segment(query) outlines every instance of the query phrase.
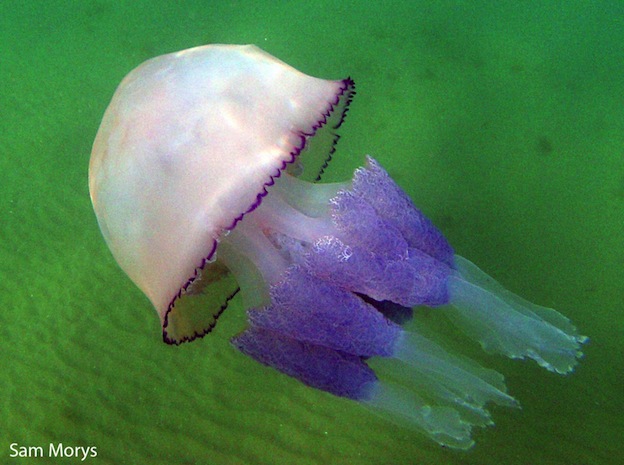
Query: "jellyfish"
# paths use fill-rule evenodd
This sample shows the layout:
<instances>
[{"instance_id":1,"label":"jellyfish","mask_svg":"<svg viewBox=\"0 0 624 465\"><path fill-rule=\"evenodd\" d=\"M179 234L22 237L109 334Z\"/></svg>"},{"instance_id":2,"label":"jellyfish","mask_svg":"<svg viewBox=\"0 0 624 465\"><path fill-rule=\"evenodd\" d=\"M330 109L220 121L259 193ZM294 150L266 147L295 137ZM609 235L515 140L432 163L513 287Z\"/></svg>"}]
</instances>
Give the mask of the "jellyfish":
<instances>
[{"instance_id":1,"label":"jellyfish","mask_svg":"<svg viewBox=\"0 0 624 465\"><path fill-rule=\"evenodd\" d=\"M232 338L232 345L245 355L319 390L355 401L446 446L465 450L473 445L472 427L493 425L488 403L514 407L519 403L507 392L502 375L448 349L404 323L419 316L418 306L435 307L434 314L448 319L488 351L519 359L531 359L551 372L569 374L582 355L581 346L586 340L565 316L512 294L468 260L457 255L447 240L373 157L368 156L349 181L323 184L321 177L333 155L355 88L352 79L324 80L305 75L254 46L208 45L149 59L123 79L105 113L93 147L89 169L90 194L100 229L117 263L150 300L160 317L164 342L176 345L210 334L232 299L239 294L247 308L247 328Z\"/></svg>"}]
</instances>

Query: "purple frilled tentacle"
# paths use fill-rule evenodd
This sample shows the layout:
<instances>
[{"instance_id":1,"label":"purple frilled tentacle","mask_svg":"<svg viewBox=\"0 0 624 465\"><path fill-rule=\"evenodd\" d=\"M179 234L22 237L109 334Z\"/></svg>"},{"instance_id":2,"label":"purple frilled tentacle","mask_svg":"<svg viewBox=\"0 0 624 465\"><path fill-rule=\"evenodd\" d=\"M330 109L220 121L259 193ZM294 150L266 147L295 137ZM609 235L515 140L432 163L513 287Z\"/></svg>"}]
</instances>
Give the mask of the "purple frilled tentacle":
<instances>
[{"instance_id":1,"label":"purple frilled tentacle","mask_svg":"<svg viewBox=\"0 0 624 465\"><path fill-rule=\"evenodd\" d=\"M370 297L379 301L388 300L407 307L418 305L441 305L448 302L446 279L450 271L449 267L416 249L408 249L405 257L390 259L386 259L367 249L349 245L337 238L329 237L315 243L313 253L309 255L308 264L312 273L336 285Z\"/></svg>"},{"instance_id":2,"label":"purple frilled tentacle","mask_svg":"<svg viewBox=\"0 0 624 465\"><path fill-rule=\"evenodd\" d=\"M272 306L263 309L249 310L248 315L249 323L253 326L275 331L296 339L323 346L349 354L368 357L373 356L392 356L396 341L402 331L400 326L387 319L384 315L355 294L312 275L297 265L288 270L286 279L271 289Z\"/></svg>"},{"instance_id":3,"label":"purple frilled tentacle","mask_svg":"<svg viewBox=\"0 0 624 465\"><path fill-rule=\"evenodd\" d=\"M251 327L232 340L233 344L246 355L298 379L308 385L340 396L362 401L367 400L371 392L371 386L377 379L374 373L363 360L371 356L391 356L402 330L399 325L391 321L373 307L355 294L314 276L299 266L295 265L288 270L285 279L271 289L271 306L261 309L248 310L248 319Z\"/></svg>"},{"instance_id":4,"label":"purple frilled tentacle","mask_svg":"<svg viewBox=\"0 0 624 465\"><path fill-rule=\"evenodd\" d=\"M279 244L292 256L299 254L280 282L271 285L271 305L261 309L253 309L248 312L250 328L232 340L233 344L244 353L307 384L334 394L365 401L376 378L364 360L372 356L393 356L403 330L380 310L388 306L383 302L392 302L391 306L440 305L448 302L447 281L453 261L453 250L442 235L373 159L369 158L367 166L356 170L351 189L342 191L330 201L332 218L338 234L321 237L303 252L296 241L283 240Z\"/></svg>"},{"instance_id":5,"label":"purple frilled tentacle","mask_svg":"<svg viewBox=\"0 0 624 465\"><path fill-rule=\"evenodd\" d=\"M371 386L378 380L375 374L360 357L286 336L278 332L268 330L258 327L252 326L232 340L233 345L245 354L264 364L272 367L313 387L339 396L361 401L369 400L371 393Z\"/></svg>"},{"instance_id":6,"label":"purple frilled tentacle","mask_svg":"<svg viewBox=\"0 0 624 465\"><path fill-rule=\"evenodd\" d=\"M337 237L327 236L320 239L314 244L312 252L306 258L306 265L311 273L340 287L366 295L378 301L388 300L407 307L418 305L436 306L448 303L446 280L451 270L453 258L453 250L439 230L417 209L403 192L377 163L369 157L367 167L355 171L352 190L339 192L337 196L331 200L333 220L341 234Z\"/></svg>"},{"instance_id":7,"label":"purple frilled tentacle","mask_svg":"<svg viewBox=\"0 0 624 465\"><path fill-rule=\"evenodd\" d=\"M353 192L371 205L380 217L399 231L411 247L415 248L440 261L452 267L454 252L451 246L443 235L433 224L413 203L404 191L393 181L385 170L372 157L367 157L367 166L359 168L355 171L353 182Z\"/></svg>"}]
</instances>

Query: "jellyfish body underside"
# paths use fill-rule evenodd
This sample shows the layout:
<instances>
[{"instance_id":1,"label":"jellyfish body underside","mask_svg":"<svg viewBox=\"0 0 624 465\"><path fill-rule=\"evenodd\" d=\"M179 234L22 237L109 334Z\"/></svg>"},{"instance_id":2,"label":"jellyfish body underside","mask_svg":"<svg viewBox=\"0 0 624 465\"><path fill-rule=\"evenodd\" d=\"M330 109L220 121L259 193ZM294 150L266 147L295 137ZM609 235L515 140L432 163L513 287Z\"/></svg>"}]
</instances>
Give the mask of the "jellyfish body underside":
<instances>
[{"instance_id":1,"label":"jellyfish body underside","mask_svg":"<svg viewBox=\"0 0 624 465\"><path fill-rule=\"evenodd\" d=\"M368 158L367 166L357 169L351 183L340 187L330 199L318 195L315 207L298 205L287 188L277 184L273 198L252 214L249 222L265 241L263 253L251 252L246 256L263 257L252 265L256 281L267 283L269 302L248 311L249 328L232 340L234 346L249 356L311 386L362 403L424 433L443 445L463 449L472 446L471 427L494 424L485 405L489 402L512 407L518 404L506 391L502 375L447 352L433 341L404 329L395 316L417 305L436 307L488 351L514 358L531 358L551 372L570 373L581 353L580 346L585 340L565 317L553 310L532 304L509 292L467 260L456 255L441 233L414 205L374 159ZM276 226L275 215L290 216L288 231ZM368 362L392 374L393 381L379 378ZM227 255L224 262L237 271L235 256ZM239 248L234 236L228 248ZM246 283L255 279L241 276L236 277ZM241 235L249 234L241 224Z\"/></svg>"}]
</instances>

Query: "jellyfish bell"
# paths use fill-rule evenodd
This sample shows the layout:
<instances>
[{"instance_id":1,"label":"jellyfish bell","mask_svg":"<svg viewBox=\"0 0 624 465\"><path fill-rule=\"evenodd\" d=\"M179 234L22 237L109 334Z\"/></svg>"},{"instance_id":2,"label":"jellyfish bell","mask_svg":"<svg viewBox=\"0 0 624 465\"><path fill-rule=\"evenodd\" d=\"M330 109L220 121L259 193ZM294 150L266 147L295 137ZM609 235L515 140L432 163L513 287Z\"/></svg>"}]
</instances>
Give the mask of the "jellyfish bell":
<instances>
[{"instance_id":1,"label":"jellyfish bell","mask_svg":"<svg viewBox=\"0 0 624 465\"><path fill-rule=\"evenodd\" d=\"M162 56L147 61L134 70L122 81L105 113L93 147L89 170L89 184L92 201L102 233L117 262L151 301L160 316L165 342L178 343L209 332L228 301L237 291L238 285L221 262L215 262L217 244L245 214L258 206L267 188L283 170L297 171L305 179L315 180L322 169L353 92L352 80L330 81L308 77L254 46L209 45ZM304 148L310 152L308 140L318 132L318 145L327 144L307 154L304 169L297 159Z\"/></svg>"},{"instance_id":2,"label":"jellyfish bell","mask_svg":"<svg viewBox=\"0 0 624 465\"><path fill-rule=\"evenodd\" d=\"M567 373L574 368L586 340L566 318L554 310L534 305L507 291L469 261L457 255L440 231L424 216L375 159L368 157L349 182L334 184L315 183L330 158L355 87L350 79L328 81L307 76L253 46L209 45L151 59L130 73L122 82L107 109L94 144L89 173L90 193L100 228L117 262L152 302L161 318L164 342L176 344L207 334L240 287L247 312L248 328L231 341L243 353L313 387L358 401L424 433L441 444L463 449L472 446L471 427L492 425L488 402L513 407L518 403L508 394L501 375L450 353L433 341L405 328L397 316L420 304L435 307L487 350L514 358L530 358L552 372Z\"/></svg>"}]
</instances>

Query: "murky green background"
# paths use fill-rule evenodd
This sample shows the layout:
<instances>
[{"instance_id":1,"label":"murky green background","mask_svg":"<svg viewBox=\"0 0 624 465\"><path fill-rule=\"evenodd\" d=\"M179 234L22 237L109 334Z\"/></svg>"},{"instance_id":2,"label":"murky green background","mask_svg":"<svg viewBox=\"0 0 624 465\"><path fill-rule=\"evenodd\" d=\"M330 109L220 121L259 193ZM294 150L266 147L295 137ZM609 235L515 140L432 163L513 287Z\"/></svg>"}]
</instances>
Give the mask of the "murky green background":
<instances>
[{"instance_id":1,"label":"murky green background","mask_svg":"<svg viewBox=\"0 0 624 465\"><path fill-rule=\"evenodd\" d=\"M102 464L560 464L571 465L624 463L624 392L622 339L624 290L624 10L622 2L357 1L4 1L0 6L0 463L76 463L80 460L10 459L9 443L47 448L49 442L97 447L98 456L84 462ZM476 431L477 446L468 453L445 450L422 436L393 426L355 403L315 391L246 358L230 348L227 339L244 327L243 309L235 301L212 336L177 348L162 344L158 319L150 304L117 267L102 240L90 204L86 180L90 148L105 107L122 77L146 58L205 43L254 43L306 73L325 78L354 77L358 90L328 179L348 178L367 152L375 156L447 235L456 248L512 290L533 301L560 309L592 340L575 374L561 378L531 364L481 354L466 340L465 350L505 374L510 392L522 402L523 410L493 409L497 427Z\"/></svg>"}]
</instances>

